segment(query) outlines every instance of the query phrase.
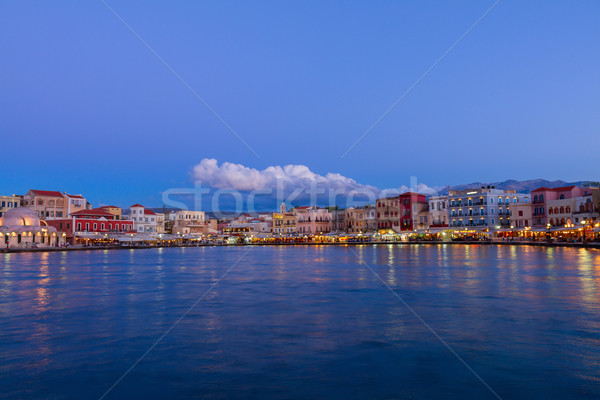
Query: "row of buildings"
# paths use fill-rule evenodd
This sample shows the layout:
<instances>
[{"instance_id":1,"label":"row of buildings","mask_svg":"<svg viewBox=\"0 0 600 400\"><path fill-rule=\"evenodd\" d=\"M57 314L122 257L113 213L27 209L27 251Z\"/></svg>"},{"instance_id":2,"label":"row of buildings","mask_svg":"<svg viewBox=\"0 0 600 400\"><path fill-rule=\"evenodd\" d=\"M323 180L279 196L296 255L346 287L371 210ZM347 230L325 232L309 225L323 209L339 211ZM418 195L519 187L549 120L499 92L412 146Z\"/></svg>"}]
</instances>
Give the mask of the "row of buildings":
<instances>
[{"instance_id":1,"label":"row of buildings","mask_svg":"<svg viewBox=\"0 0 600 400\"><path fill-rule=\"evenodd\" d=\"M36 190L31 189L24 195L0 196L0 226L3 232L7 232L0 245L6 245L15 247L59 245L65 243L76 243L87 240L110 236L135 241L142 240L150 235L176 234L180 235L191 234L217 234L217 221L206 219L203 211L178 210L164 213L154 211L139 204L135 204L126 209L111 205L94 208L82 194L70 194L58 191ZM27 234L30 229L55 232L62 241L42 242Z\"/></svg>"},{"instance_id":2,"label":"row of buildings","mask_svg":"<svg viewBox=\"0 0 600 400\"><path fill-rule=\"evenodd\" d=\"M220 224L221 231L229 233L254 232L259 234L269 232L275 235L315 235L333 233L362 233L388 231L397 233L467 229L473 231L491 231L513 229L550 229L579 226L583 223L595 223L599 220L600 200L600 189L595 187L583 187L571 186L555 188L540 188L528 193L517 193L513 190L503 190L488 186L467 190L450 190L447 195L429 196L412 192L377 199L374 204L344 209L332 208L320 208L315 206L297 207L287 211L284 203L279 212L258 214L257 216L243 215Z\"/></svg>"},{"instance_id":3,"label":"row of buildings","mask_svg":"<svg viewBox=\"0 0 600 400\"><path fill-rule=\"evenodd\" d=\"M517 193L513 190L502 190L489 186L466 190L451 190L447 195L429 196L414 192L379 198L374 204L343 209L335 207L323 208L315 206L296 207L288 210L284 203L276 213L244 214L221 220L209 219L203 211L178 210L167 212L159 212L135 203L125 210L115 206L93 207L83 195L56 191L30 190L24 195L0 196L0 218L7 214L13 215L0 224L8 234L4 239L7 245L14 235L19 246L22 242L18 232L31 221L39 221L40 227L71 243L110 235L132 241L150 235L273 235L278 236L301 235L305 236L341 233L358 234L373 232L433 232L447 230L493 231L511 229L546 229L575 227L587 223L597 223L600 206L600 188L570 186L555 188L538 188L529 193Z\"/></svg>"}]
</instances>

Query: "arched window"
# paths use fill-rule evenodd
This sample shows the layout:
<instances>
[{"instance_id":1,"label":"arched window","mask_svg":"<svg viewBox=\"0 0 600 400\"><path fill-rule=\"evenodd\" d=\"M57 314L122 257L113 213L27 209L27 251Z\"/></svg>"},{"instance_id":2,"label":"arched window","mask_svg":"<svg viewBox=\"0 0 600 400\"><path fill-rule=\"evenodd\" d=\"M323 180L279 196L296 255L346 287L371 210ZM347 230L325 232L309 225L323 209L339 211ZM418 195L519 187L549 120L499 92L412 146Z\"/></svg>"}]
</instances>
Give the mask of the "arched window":
<instances>
[{"instance_id":1,"label":"arched window","mask_svg":"<svg viewBox=\"0 0 600 400\"><path fill-rule=\"evenodd\" d=\"M561 225L565 225L565 220L563 217L561 220Z\"/></svg>"},{"instance_id":2,"label":"arched window","mask_svg":"<svg viewBox=\"0 0 600 400\"><path fill-rule=\"evenodd\" d=\"M564 208L562 205L560 208L560 213L563 214L564 212Z\"/></svg>"},{"instance_id":3,"label":"arched window","mask_svg":"<svg viewBox=\"0 0 600 400\"><path fill-rule=\"evenodd\" d=\"M544 195L540 195L539 197L539 201L542 202L544 201Z\"/></svg>"},{"instance_id":4,"label":"arched window","mask_svg":"<svg viewBox=\"0 0 600 400\"><path fill-rule=\"evenodd\" d=\"M21 234L18 234L17 237L17 243L21 243L22 239L22 238Z\"/></svg>"},{"instance_id":5,"label":"arched window","mask_svg":"<svg viewBox=\"0 0 600 400\"><path fill-rule=\"evenodd\" d=\"M555 207L554 209L554 213L557 214L559 213L558 208L559 207Z\"/></svg>"},{"instance_id":6,"label":"arched window","mask_svg":"<svg viewBox=\"0 0 600 400\"><path fill-rule=\"evenodd\" d=\"M534 197L534 201L533 199L534 202L538 202L538 197L536 194Z\"/></svg>"},{"instance_id":7,"label":"arched window","mask_svg":"<svg viewBox=\"0 0 600 400\"><path fill-rule=\"evenodd\" d=\"M550 219L550 224L553 225L554 225L554 219L552 219L554 218Z\"/></svg>"},{"instance_id":8,"label":"arched window","mask_svg":"<svg viewBox=\"0 0 600 400\"><path fill-rule=\"evenodd\" d=\"M549 210L549 214L553 214L553 209L551 208L549 208L548 212Z\"/></svg>"},{"instance_id":9,"label":"arched window","mask_svg":"<svg viewBox=\"0 0 600 400\"><path fill-rule=\"evenodd\" d=\"M571 211L571 210L570 206L566 206L566 213L570 213Z\"/></svg>"}]
</instances>

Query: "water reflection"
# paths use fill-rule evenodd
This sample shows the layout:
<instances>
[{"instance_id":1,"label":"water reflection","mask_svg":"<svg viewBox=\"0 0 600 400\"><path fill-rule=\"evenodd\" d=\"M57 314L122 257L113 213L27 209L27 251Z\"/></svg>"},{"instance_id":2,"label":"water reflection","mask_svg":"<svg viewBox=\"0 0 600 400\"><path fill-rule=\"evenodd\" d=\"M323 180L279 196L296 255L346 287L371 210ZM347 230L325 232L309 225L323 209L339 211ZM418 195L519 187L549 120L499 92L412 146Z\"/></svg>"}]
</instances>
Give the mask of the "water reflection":
<instances>
[{"instance_id":1,"label":"water reflection","mask_svg":"<svg viewBox=\"0 0 600 400\"><path fill-rule=\"evenodd\" d=\"M144 397L214 397L229 398L393 397L434 398L483 398L489 394L368 269L366 262L505 398L527 398L531 392L542 398L573 398L585 392L592 398L599 398L600 334L600 252L585 249L462 245L407 246L403 245L369 246L302 246L247 248L197 248L14 254L3 254L0 277L0 382L6 397L97 397L196 301L248 250L246 257L161 342L114 393L115 397L137 396L142 389ZM82 385L54 382L87 382Z\"/></svg>"}]
</instances>

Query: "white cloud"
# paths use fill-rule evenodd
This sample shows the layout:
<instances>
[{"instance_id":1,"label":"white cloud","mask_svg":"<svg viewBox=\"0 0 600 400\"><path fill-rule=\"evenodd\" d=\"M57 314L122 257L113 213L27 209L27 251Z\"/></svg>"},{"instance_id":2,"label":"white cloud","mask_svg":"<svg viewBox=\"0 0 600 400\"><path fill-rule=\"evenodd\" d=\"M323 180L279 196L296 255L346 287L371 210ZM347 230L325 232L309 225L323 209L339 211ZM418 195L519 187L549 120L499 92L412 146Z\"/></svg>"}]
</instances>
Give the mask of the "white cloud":
<instances>
[{"instance_id":1,"label":"white cloud","mask_svg":"<svg viewBox=\"0 0 600 400\"><path fill-rule=\"evenodd\" d=\"M268 192L274 197L279 195L288 196L292 193L296 193L295 198L309 197L317 189L317 198L328 198L332 192L342 196L357 193L367 194L373 198L383 195L391 195L408 191L408 187L404 185L396 188L382 190L374 186L361 184L352 179L337 173L329 173L322 175L313 172L305 165L270 166L262 170L252 168L239 164L225 162L219 165L216 159L202 159L200 163L193 168L192 174L195 182L212 188L234 190L244 192L258 191ZM437 194L440 188L430 187L424 184L417 184L416 189L419 193L428 194Z\"/></svg>"}]
</instances>

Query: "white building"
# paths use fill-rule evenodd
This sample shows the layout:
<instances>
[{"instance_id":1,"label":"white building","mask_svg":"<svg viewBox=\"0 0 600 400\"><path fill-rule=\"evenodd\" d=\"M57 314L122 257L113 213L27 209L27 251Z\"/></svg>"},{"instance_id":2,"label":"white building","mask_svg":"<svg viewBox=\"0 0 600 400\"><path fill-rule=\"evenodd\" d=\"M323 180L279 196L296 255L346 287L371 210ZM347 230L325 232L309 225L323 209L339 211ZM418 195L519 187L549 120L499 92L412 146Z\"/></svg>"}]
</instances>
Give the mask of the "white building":
<instances>
[{"instance_id":1,"label":"white building","mask_svg":"<svg viewBox=\"0 0 600 400\"><path fill-rule=\"evenodd\" d=\"M375 205L365 205L364 207L365 213L366 227L367 231L376 231L377 229L377 216L376 209Z\"/></svg>"},{"instance_id":2,"label":"white building","mask_svg":"<svg viewBox=\"0 0 600 400\"><path fill-rule=\"evenodd\" d=\"M511 200L515 194L515 190L502 190L491 187L484 187L486 188L455 191L449 191L449 215L451 227L478 227L496 229L500 227L510 227L510 207Z\"/></svg>"},{"instance_id":3,"label":"white building","mask_svg":"<svg viewBox=\"0 0 600 400\"><path fill-rule=\"evenodd\" d=\"M448 195L441 195L439 196L430 196L428 200L429 208L429 215L430 227L446 227L450 224L449 211L449 199Z\"/></svg>"},{"instance_id":4,"label":"white building","mask_svg":"<svg viewBox=\"0 0 600 400\"><path fill-rule=\"evenodd\" d=\"M152 210L146 209L143 205L135 204L129 207L129 217L133 222L133 229L138 232L157 233L164 232L164 216L162 220L163 222L162 226L157 215Z\"/></svg>"},{"instance_id":5,"label":"white building","mask_svg":"<svg viewBox=\"0 0 600 400\"><path fill-rule=\"evenodd\" d=\"M185 234L204 230L205 226L205 212L201 211L180 210L169 213L169 219L173 224L172 229L173 233L178 233Z\"/></svg>"}]
</instances>

